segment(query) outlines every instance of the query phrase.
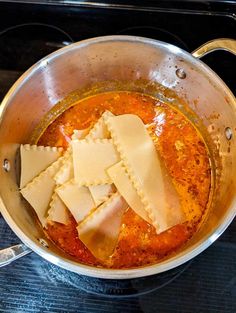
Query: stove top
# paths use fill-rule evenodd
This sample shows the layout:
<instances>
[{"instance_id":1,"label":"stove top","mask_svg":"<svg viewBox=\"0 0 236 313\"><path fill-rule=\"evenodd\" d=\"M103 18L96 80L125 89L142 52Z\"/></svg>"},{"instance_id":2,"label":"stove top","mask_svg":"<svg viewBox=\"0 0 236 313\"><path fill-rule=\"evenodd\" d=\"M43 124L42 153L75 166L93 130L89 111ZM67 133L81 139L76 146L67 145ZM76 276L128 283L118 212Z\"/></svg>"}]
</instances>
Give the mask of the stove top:
<instances>
[{"instance_id":1,"label":"stove top","mask_svg":"<svg viewBox=\"0 0 236 313\"><path fill-rule=\"evenodd\" d=\"M67 5L59 4L55 5L58 1L51 1L52 5L12 2L0 2L0 101L14 81L27 69L42 57L60 48L73 42L97 36L121 34L143 36L165 41L178 46L190 52L207 41L216 38L236 38L236 5L234 1L205 1L167 1L145 1L145 6L137 6L125 5L120 1L116 5L109 0L109 5L83 1L66 1ZM236 57L226 52L218 51L202 58L228 85L236 95L236 89L233 68L236 68ZM37 1L43 3L47 1ZM23 2L31 2L26 0Z\"/></svg>"},{"instance_id":2,"label":"stove top","mask_svg":"<svg viewBox=\"0 0 236 313\"><path fill-rule=\"evenodd\" d=\"M83 313L158 313L232 313L236 312L236 267L235 263L236 255L236 221L223 234L213 245L176 273L160 286L160 280L155 284L155 276L143 280L126 281L122 283L118 281L102 282L73 274L68 274L63 270L50 264L38 256L32 253L5 267L0 269L0 312L19 313L49 312L62 313L76 312ZM0 218L0 247L3 248L18 243L19 239L11 231L2 218Z\"/></svg>"},{"instance_id":3,"label":"stove top","mask_svg":"<svg viewBox=\"0 0 236 313\"><path fill-rule=\"evenodd\" d=\"M0 270L0 312L149 312L204 312L236 312L236 222L235 220L217 242L190 263L164 274L142 279L122 281L104 281L71 274L50 264L33 253ZM13 83L24 71L41 58L54 51L73 42L97 36L120 34L143 36L169 42L190 52L208 40L221 37L236 38L236 6L234 1L158 1L150 0L134 5L129 1L103 1L103 3L83 1L0 1L0 101ZM224 80L236 96L235 74L236 66L236 58L226 52L215 52L202 59ZM2 217L0 217L0 249L20 242L8 227Z\"/></svg>"}]
</instances>

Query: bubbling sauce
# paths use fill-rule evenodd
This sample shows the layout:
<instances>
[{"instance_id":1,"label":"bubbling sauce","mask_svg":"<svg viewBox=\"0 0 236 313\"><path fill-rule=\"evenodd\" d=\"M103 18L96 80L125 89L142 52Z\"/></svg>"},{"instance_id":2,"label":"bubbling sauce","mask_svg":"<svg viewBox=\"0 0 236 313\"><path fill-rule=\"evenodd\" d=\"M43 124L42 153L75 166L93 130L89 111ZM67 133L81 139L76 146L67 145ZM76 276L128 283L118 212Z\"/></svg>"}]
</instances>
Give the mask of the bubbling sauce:
<instances>
[{"instance_id":1,"label":"bubbling sauce","mask_svg":"<svg viewBox=\"0 0 236 313\"><path fill-rule=\"evenodd\" d=\"M158 235L153 226L149 224L140 217L130 208L125 212L116 249L108 261L102 262L96 259L79 239L76 228L77 224L71 215L68 225L56 223L48 225L47 234L54 243L80 263L107 268L131 268L155 263L175 252L187 242L196 231L206 210L209 197L211 182L211 171L208 153L207 149L201 136L191 123L183 114L147 95L133 92L107 92L90 97L78 102L62 114L48 127L39 140L38 144L67 148L74 129L84 129L94 124L104 111L108 110L117 115L130 113L138 115L148 127L149 132L159 153L163 160L172 178L175 187L179 195L181 203L187 218L185 223L177 225Z\"/></svg>"}]
</instances>

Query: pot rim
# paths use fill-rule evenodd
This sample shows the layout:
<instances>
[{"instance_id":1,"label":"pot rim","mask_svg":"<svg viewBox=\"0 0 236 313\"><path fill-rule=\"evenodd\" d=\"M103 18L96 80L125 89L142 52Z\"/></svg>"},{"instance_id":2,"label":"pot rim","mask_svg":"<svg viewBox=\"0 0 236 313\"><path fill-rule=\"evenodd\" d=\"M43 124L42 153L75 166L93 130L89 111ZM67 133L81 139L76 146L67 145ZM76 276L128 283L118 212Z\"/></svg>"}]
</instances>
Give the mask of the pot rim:
<instances>
[{"instance_id":1,"label":"pot rim","mask_svg":"<svg viewBox=\"0 0 236 313\"><path fill-rule=\"evenodd\" d=\"M174 256L153 265L130 269L106 269L93 267L86 265L60 257L51 251L30 239L25 235L23 230L14 222L0 197L0 207L2 215L9 226L13 231L22 241L26 245L39 255L50 262L67 270L80 274L97 278L112 279L127 279L148 276L156 274L170 270L183 264L198 255L213 243L224 231L232 221L236 214L236 199L230 206L225 215L222 223L208 235L203 238L185 251L181 251ZM79 47L85 47L95 43L99 43L112 41L131 42L137 42L164 49L184 58L186 60L197 66L216 81L218 85L227 95L236 108L236 100L230 90L217 74L201 61L182 49L170 44L160 41L143 37L120 35L96 37L77 42L53 52L36 63L27 70L14 84L7 93L2 102L0 108L0 124L3 118L4 113L11 99L32 75L53 60L59 57L68 51L76 49Z\"/></svg>"}]
</instances>

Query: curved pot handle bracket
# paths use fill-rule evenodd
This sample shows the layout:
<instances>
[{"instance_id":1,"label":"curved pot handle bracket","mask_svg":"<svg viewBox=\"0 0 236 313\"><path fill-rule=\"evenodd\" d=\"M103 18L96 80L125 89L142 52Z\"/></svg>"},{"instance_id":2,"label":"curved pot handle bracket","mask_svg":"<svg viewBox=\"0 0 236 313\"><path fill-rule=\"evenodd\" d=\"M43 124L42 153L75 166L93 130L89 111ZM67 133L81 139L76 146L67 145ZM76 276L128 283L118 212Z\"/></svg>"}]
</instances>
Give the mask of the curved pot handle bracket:
<instances>
[{"instance_id":1,"label":"curved pot handle bracket","mask_svg":"<svg viewBox=\"0 0 236 313\"><path fill-rule=\"evenodd\" d=\"M192 52L192 55L197 58L200 58L214 51L221 50L223 50L231 53L235 55L236 55L236 40L232 39L222 38L218 39L217 39L209 41L204 44Z\"/></svg>"},{"instance_id":2,"label":"curved pot handle bracket","mask_svg":"<svg viewBox=\"0 0 236 313\"><path fill-rule=\"evenodd\" d=\"M5 266L18 259L32 252L32 250L23 244L19 244L5 249L0 250L0 267L1 267Z\"/></svg>"}]
</instances>

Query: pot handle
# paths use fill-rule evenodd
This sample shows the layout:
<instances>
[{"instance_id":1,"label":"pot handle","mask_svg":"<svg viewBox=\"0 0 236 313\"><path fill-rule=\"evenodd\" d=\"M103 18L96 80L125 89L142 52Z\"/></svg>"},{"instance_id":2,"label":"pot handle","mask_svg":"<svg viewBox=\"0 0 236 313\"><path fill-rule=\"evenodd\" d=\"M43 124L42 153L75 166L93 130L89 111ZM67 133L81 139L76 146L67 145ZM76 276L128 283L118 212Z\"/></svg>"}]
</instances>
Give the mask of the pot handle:
<instances>
[{"instance_id":1,"label":"pot handle","mask_svg":"<svg viewBox=\"0 0 236 313\"><path fill-rule=\"evenodd\" d=\"M5 266L18 259L32 252L32 250L25 245L23 244L19 244L14 246L0 250L0 267L1 267Z\"/></svg>"},{"instance_id":2,"label":"pot handle","mask_svg":"<svg viewBox=\"0 0 236 313\"><path fill-rule=\"evenodd\" d=\"M219 50L224 50L236 55L236 40L232 39L224 38L219 38L221 39L217 39L209 41L204 44L192 52L192 55L197 58L200 58L214 51Z\"/></svg>"}]
</instances>

